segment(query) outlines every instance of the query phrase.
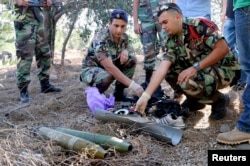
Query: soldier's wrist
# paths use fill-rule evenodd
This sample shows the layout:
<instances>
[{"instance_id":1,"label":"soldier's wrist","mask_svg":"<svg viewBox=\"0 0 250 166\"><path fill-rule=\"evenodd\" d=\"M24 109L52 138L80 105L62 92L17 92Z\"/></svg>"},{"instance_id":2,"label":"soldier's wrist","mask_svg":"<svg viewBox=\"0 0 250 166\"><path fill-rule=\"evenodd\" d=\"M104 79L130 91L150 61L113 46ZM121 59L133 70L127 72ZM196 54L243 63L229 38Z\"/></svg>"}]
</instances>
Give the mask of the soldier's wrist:
<instances>
[{"instance_id":1,"label":"soldier's wrist","mask_svg":"<svg viewBox=\"0 0 250 166\"><path fill-rule=\"evenodd\" d=\"M200 63L199 62L195 62L193 65L194 68L198 71L200 71L201 70L200 65Z\"/></svg>"},{"instance_id":2,"label":"soldier's wrist","mask_svg":"<svg viewBox=\"0 0 250 166\"><path fill-rule=\"evenodd\" d=\"M148 100L151 98L151 94L150 96L147 92L143 92L141 96L142 97Z\"/></svg>"}]
</instances>

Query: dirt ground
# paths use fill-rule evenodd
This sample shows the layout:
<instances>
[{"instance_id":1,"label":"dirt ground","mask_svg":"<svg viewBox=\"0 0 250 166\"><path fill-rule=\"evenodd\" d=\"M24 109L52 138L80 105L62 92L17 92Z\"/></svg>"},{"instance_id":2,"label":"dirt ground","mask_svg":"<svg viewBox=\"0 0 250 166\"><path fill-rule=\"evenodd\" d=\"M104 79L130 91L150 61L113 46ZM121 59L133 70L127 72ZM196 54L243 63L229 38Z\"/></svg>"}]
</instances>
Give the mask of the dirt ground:
<instances>
[{"instance_id":1,"label":"dirt ground","mask_svg":"<svg viewBox=\"0 0 250 166\"><path fill-rule=\"evenodd\" d=\"M162 141L158 141L154 138L142 132L136 132L120 124L112 123L104 123L99 121L92 117L85 100L85 85L79 81L79 75L81 68L81 62L83 57L77 52L73 51L68 51L63 69L59 64L60 60L58 56L51 71L51 83L63 89L61 93L40 93L40 87L38 79L36 75L37 69L34 63L31 75L32 80L29 89L32 102L27 104L20 103L19 98L19 92L16 86L15 66L5 66L0 68L0 165L87 165L110 166L116 166L125 165L129 166L178 165L207 165L207 160L208 150L223 149L239 149L243 146L229 146L216 143L216 137L219 132L230 130L234 127L240 112L243 110L241 100L242 91L236 92L228 88L221 90L229 95L231 100L226 116L223 120L215 121L209 120L210 110L210 106L191 114L185 121L186 126L181 141L178 145L174 146ZM110 135L124 139L132 143L133 147L132 151L124 153L114 152L110 152L104 160L87 158L86 154L74 152L62 148L49 140L45 140L35 134L33 130L40 126L53 127L57 126L72 129ZM138 63L134 79L141 84L145 76L142 67L142 56L138 56ZM163 82L162 86L165 87L165 92L171 96L172 92L167 84ZM179 100L183 101L184 97Z\"/></svg>"}]
</instances>

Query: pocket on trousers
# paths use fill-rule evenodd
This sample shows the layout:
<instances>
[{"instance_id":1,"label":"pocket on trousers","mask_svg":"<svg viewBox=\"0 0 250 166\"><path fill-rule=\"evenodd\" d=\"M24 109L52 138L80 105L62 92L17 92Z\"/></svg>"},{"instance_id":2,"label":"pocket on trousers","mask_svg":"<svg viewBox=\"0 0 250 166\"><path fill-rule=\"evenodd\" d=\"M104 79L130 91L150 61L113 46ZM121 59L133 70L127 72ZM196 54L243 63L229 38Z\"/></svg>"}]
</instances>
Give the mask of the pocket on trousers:
<instances>
[{"instance_id":1,"label":"pocket on trousers","mask_svg":"<svg viewBox=\"0 0 250 166\"><path fill-rule=\"evenodd\" d=\"M231 69L230 67L226 67L220 66L222 67L218 68L218 74L221 81L221 85L223 86L227 86L230 85L230 84L234 78L235 76L235 71L231 70Z\"/></svg>"},{"instance_id":2,"label":"pocket on trousers","mask_svg":"<svg viewBox=\"0 0 250 166\"><path fill-rule=\"evenodd\" d=\"M93 84L94 74L90 69L86 69L82 70L82 72L80 78L81 81L89 85L92 85Z\"/></svg>"}]
</instances>

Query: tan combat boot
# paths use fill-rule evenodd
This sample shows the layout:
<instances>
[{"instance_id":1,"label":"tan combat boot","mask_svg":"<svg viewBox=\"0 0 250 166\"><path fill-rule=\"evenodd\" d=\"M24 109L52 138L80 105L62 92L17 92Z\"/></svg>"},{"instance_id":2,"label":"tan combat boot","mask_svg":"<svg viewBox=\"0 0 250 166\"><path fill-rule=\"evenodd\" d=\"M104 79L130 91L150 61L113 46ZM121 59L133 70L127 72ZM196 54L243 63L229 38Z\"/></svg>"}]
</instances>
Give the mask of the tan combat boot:
<instances>
[{"instance_id":1,"label":"tan combat boot","mask_svg":"<svg viewBox=\"0 0 250 166\"><path fill-rule=\"evenodd\" d=\"M217 139L216 137L217 142L225 144L230 144L230 145L243 143L247 142L250 143L250 133L243 132L237 129L236 129L232 130L233 131L218 134Z\"/></svg>"}]
</instances>

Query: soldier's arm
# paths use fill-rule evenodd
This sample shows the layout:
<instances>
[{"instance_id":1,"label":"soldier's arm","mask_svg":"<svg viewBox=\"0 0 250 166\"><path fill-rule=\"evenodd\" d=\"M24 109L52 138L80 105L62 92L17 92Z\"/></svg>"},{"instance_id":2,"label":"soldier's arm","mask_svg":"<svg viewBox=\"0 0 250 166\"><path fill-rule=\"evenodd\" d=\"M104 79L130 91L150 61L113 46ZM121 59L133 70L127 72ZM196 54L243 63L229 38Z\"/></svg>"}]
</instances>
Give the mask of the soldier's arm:
<instances>
[{"instance_id":1,"label":"soldier's arm","mask_svg":"<svg viewBox=\"0 0 250 166\"><path fill-rule=\"evenodd\" d=\"M226 56L229 51L229 48L226 42L223 38L221 38L215 42L213 49L210 54L199 62L198 63L200 69L204 69L208 67L213 65L219 61L224 57ZM186 82L195 75L198 71L196 67L192 66L184 70L178 75L178 79L177 84L182 84L180 83Z\"/></svg>"},{"instance_id":2,"label":"soldier's arm","mask_svg":"<svg viewBox=\"0 0 250 166\"><path fill-rule=\"evenodd\" d=\"M152 95L157 88L161 83L166 76L170 67L172 63L171 61L166 60L162 60L160 64L156 70L153 74L149 84L145 91L148 95L152 96Z\"/></svg>"},{"instance_id":3,"label":"soldier's arm","mask_svg":"<svg viewBox=\"0 0 250 166\"><path fill-rule=\"evenodd\" d=\"M103 59L102 58L101 63L105 69L106 70L117 80L122 83L128 87L129 87L130 83L131 85L132 80L123 74L113 63L110 57L108 57Z\"/></svg>"},{"instance_id":4,"label":"soldier's arm","mask_svg":"<svg viewBox=\"0 0 250 166\"><path fill-rule=\"evenodd\" d=\"M138 11L140 0L133 0L133 15L134 23L137 23L138 25Z\"/></svg>"},{"instance_id":5,"label":"soldier's arm","mask_svg":"<svg viewBox=\"0 0 250 166\"><path fill-rule=\"evenodd\" d=\"M222 10L221 17L221 21L224 22L226 18L226 12L227 4L227 0L223 0Z\"/></svg>"},{"instance_id":6,"label":"soldier's arm","mask_svg":"<svg viewBox=\"0 0 250 166\"><path fill-rule=\"evenodd\" d=\"M139 24L138 15L138 11L140 0L133 0L133 13L134 27L134 31L136 34L140 34L141 33L141 29Z\"/></svg>"},{"instance_id":7,"label":"soldier's arm","mask_svg":"<svg viewBox=\"0 0 250 166\"><path fill-rule=\"evenodd\" d=\"M212 52L205 58L201 61L199 62L201 70L202 69L203 69L207 67L211 66L220 60L227 55L228 52L229 54L229 48L226 42L222 37L221 39L217 40L215 44Z\"/></svg>"}]
</instances>

